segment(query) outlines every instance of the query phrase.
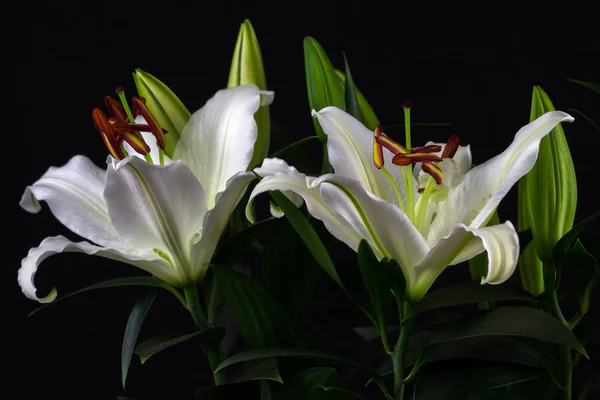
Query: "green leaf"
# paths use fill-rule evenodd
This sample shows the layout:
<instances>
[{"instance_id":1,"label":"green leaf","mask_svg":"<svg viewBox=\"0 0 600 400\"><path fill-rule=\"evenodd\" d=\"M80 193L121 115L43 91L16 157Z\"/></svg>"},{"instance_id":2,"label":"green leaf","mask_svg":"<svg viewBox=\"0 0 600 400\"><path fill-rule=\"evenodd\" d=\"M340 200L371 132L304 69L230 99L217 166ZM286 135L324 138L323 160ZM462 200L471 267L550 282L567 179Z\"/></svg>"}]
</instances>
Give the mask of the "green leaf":
<instances>
[{"instance_id":1,"label":"green leaf","mask_svg":"<svg viewBox=\"0 0 600 400\"><path fill-rule=\"evenodd\" d=\"M270 217L250 225L222 241L219 245L213 257L213 263L224 265L222 264L228 265L234 257L240 255L240 252L251 245L255 238L271 226L275 218Z\"/></svg>"},{"instance_id":2,"label":"green leaf","mask_svg":"<svg viewBox=\"0 0 600 400\"><path fill-rule=\"evenodd\" d=\"M440 326L429 345L463 339L484 336L514 336L525 337L570 347L578 351L587 357L585 350L571 331L551 315L537 309L528 307L498 307L488 312L484 312L477 315L459 319L452 323Z\"/></svg>"},{"instance_id":3,"label":"green leaf","mask_svg":"<svg viewBox=\"0 0 600 400\"><path fill-rule=\"evenodd\" d=\"M286 383L285 387L285 398L288 400L304 400L308 398L312 389L320 386L324 386L328 387L336 384L339 380L339 376L336 370L330 367L314 367L305 370L299 373Z\"/></svg>"},{"instance_id":4,"label":"green leaf","mask_svg":"<svg viewBox=\"0 0 600 400\"><path fill-rule=\"evenodd\" d=\"M542 374L539 369L502 363L479 363L471 361L461 364L454 361L441 363L429 364L420 373L415 386L414 395L414 400L458 400L471 399L470 394L486 389L500 388L540 378Z\"/></svg>"},{"instance_id":5,"label":"green leaf","mask_svg":"<svg viewBox=\"0 0 600 400\"><path fill-rule=\"evenodd\" d=\"M291 336L286 318L276 303L260 285L244 274L233 269L215 265L210 266L220 291L229 304L238 327L249 348L259 349L273 347L289 342Z\"/></svg>"},{"instance_id":6,"label":"green leaf","mask_svg":"<svg viewBox=\"0 0 600 400\"><path fill-rule=\"evenodd\" d=\"M314 389L310 392L309 400L366 400L362 397L348 390L342 388L336 387L326 387L322 386Z\"/></svg>"},{"instance_id":7,"label":"green leaf","mask_svg":"<svg viewBox=\"0 0 600 400\"><path fill-rule=\"evenodd\" d=\"M143 364L151 357L159 352L176 345L193 339L197 341L200 344L208 344L217 343L224 334L224 330L219 327L212 327L212 328L183 335L175 334L164 334L158 335L144 341L136 347L135 352L140 358L141 363Z\"/></svg>"},{"instance_id":8,"label":"green leaf","mask_svg":"<svg viewBox=\"0 0 600 400\"><path fill-rule=\"evenodd\" d=\"M359 244L358 253L358 264L374 311L372 317L375 325L381 334L386 334L386 323L387 317L390 311L391 301L391 297L390 285L386 270L384 270L379 261L371 249L367 241L363 239Z\"/></svg>"},{"instance_id":9,"label":"green leaf","mask_svg":"<svg viewBox=\"0 0 600 400\"><path fill-rule=\"evenodd\" d=\"M191 116L191 114L171 89L156 77L140 69L136 69L133 76L139 96L145 98L147 106L159 123L161 127L167 131L165 136L166 144L165 153L171 157L185 125Z\"/></svg>"},{"instance_id":10,"label":"green leaf","mask_svg":"<svg viewBox=\"0 0 600 400\"><path fill-rule=\"evenodd\" d=\"M306 358L318 360L330 363L344 365L355 369L360 372L377 380L381 380L379 374L373 369L367 366L327 353L319 351L298 349L266 349L262 350L251 350L238 353L226 359L216 368L215 373L232 365L243 362L274 358Z\"/></svg>"},{"instance_id":11,"label":"green leaf","mask_svg":"<svg viewBox=\"0 0 600 400\"><path fill-rule=\"evenodd\" d=\"M569 78L568 80L588 88L597 93L600 94L600 84L599 84L572 79Z\"/></svg>"},{"instance_id":12,"label":"green leaf","mask_svg":"<svg viewBox=\"0 0 600 400\"><path fill-rule=\"evenodd\" d=\"M592 119L582 112L576 109L571 108L567 108L568 111L572 113L575 113L581 116L582 117L595 128L595 129L600 131L600 126L593 121Z\"/></svg>"},{"instance_id":13,"label":"green leaf","mask_svg":"<svg viewBox=\"0 0 600 400\"><path fill-rule=\"evenodd\" d=\"M346 75L344 92L345 96L346 111L353 116L358 120L362 122L362 116L361 114L357 96L356 89L354 82L347 59L344 53L345 77Z\"/></svg>"},{"instance_id":14,"label":"green leaf","mask_svg":"<svg viewBox=\"0 0 600 400\"><path fill-rule=\"evenodd\" d=\"M53 302L40 307L32 311L29 316L33 315L38 312L61 301L81 293L97 289L106 288L128 286L145 286L162 288L170 292L175 295L182 305L186 306L185 300L181 294L177 289L165 282L155 277L141 276L137 277L129 277L117 278L108 280L88 286L75 292L68 294L57 299Z\"/></svg>"},{"instance_id":15,"label":"green leaf","mask_svg":"<svg viewBox=\"0 0 600 400\"><path fill-rule=\"evenodd\" d=\"M358 106L360 112L361 118L362 123L370 130L374 130L379 123L379 121L373 109L368 102L365 97L359 89L359 88L355 86L356 95ZM336 69L335 71L340 80L340 86L344 91L346 87L346 77L345 73L341 71Z\"/></svg>"},{"instance_id":16,"label":"green leaf","mask_svg":"<svg viewBox=\"0 0 600 400\"><path fill-rule=\"evenodd\" d=\"M319 43L313 37L306 37L303 43L304 51L305 69L308 97L310 110L314 110L319 111L328 106L335 106L343 110L346 110L345 103L344 90L339 84L339 79L326 53ZM316 133L323 143L326 143L327 138L318 121L313 119Z\"/></svg>"},{"instance_id":17,"label":"green leaf","mask_svg":"<svg viewBox=\"0 0 600 400\"><path fill-rule=\"evenodd\" d=\"M558 262L561 266L566 260L566 255L568 251L574 244L589 223L593 222L596 218L600 217L600 211L597 212L586 218L575 226L560 239L556 244L553 250L553 256L556 262Z\"/></svg>"},{"instance_id":18,"label":"green leaf","mask_svg":"<svg viewBox=\"0 0 600 400\"><path fill-rule=\"evenodd\" d=\"M568 250L565 255L565 262L569 269L569 274L572 278L573 285L577 292L577 295L582 296L592 281L597 268L597 261L583 246L580 240L577 239L571 249Z\"/></svg>"},{"instance_id":19,"label":"green leaf","mask_svg":"<svg viewBox=\"0 0 600 400\"><path fill-rule=\"evenodd\" d=\"M283 381L278 370L277 363L274 359L266 359L254 363L246 368L246 370L233 376L226 381L229 383L233 383L257 380L271 380L283 384Z\"/></svg>"},{"instance_id":20,"label":"green leaf","mask_svg":"<svg viewBox=\"0 0 600 400\"><path fill-rule=\"evenodd\" d=\"M319 136L309 136L293 143L275 152L268 156L268 158L279 158L286 159L288 154L293 151L297 151L303 148L305 144L312 142L315 140L319 140Z\"/></svg>"},{"instance_id":21,"label":"green leaf","mask_svg":"<svg viewBox=\"0 0 600 400\"><path fill-rule=\"evenodd\" d=\"M410 313L404 319L411 317L419 313L430 310L445 307L455 306L475 303L483 301L490 301L515 300L536 303L540 302L528 293L518 289L512 288L507 285L482 285L478 282L470 281L447 286L428 293L421 301L410 308Z\"/></svg>"},{"instance_id":22,"label":"green leaf","mask_svg":"<svg viewBox=\"0 0 600 400\"><path fill-rule=\"evenodd\" d=\"M409 375L414 376L419 369L424 364L442 360L461 359L476 359L512 363L545 369L554 382L560 387L559 377L562 373L562 365L546 351L542 351L542 346L531 340L512 337L495 337L483 336L425 346ZM393 371L380 371L384 375Z\"/></svg>"},{"instance_id":23,"label":"green leaf","mask_svg":"<svg viewBox=\"0 0 600 400\"><path fill-rule=\"evenodd\" d=\"M273 199L282 210L289 221L305 244L317 262L330 277L341 287L343 287L342 282L330 257L325 246L316 232L302 213L285 195L278 191L273 191L269 193Z\"/></svg>"},{"instance_id":24,"label":"green leaf","mask_svg":"<svg viewBox=\"0 0 600 400\"><path fill-rule=\"evenodd\" d=\"M135 302L129 316L126 326L122 345L121 358L121 365L122 385L125 390L128 372L137 339L142 325L152 305L158 291L154 288L140 296Z\"/></svg>"}]
</instances>

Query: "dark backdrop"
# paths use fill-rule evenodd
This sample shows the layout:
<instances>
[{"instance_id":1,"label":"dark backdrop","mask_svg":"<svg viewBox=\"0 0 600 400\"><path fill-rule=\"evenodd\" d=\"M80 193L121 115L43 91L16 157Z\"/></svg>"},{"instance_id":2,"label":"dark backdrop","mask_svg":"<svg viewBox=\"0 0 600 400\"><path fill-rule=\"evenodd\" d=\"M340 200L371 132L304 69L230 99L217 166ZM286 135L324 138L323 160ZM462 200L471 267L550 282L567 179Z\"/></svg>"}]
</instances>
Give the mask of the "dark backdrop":
<instances>
[{"instance_id":1,"label":"dark backdrop","mask_svg":"<svg viewBox=\"0 0 600 400\"><path fill-rule=\"evenodd\" d=\"M15 70L7 79L10 107L4 118L5 159L4 233L3 304L4 389L19 390L19 398L35 398L45 392L51 398L114 398L120 394L120 345L124 326L133 300L140 292L133 289L111 289L76 297L28 319L27 314L37 306L21 294L15 278L22 257L47 236L70 233L54 220L46 206L39 215L30 215L17 206L25 185L33 183L50 165L62 165L75 154L84 154L101 166L107 154L91 120L91 109L103 105L103 97L122 84L131 96L135 94L131 73L138 66L165 81L192 111L198 109L213 93L226 85L231 57L239 26L244 18L251 18L262 49L269 88L277 93L270 115L297 139L314 134L305 91L302 38L310 34L322 44L336 67L342 68L342 50L347 55L356 82L374 108L384 126L402 121L401 103L413 102L413 122L451 122L452 128L414 128L413 142L444 141L452 132L459 135L463 144L471 144L475 163L481 163L508 146L517 130L528 121L532 86L541 85L559 109L577 108L600 122L600 97L566 79L600 82L600 50L583 25L577 30L560 30L550 21L528 21L504 20L500 23L447 19L442 25L400 3L399 9L373 2L326 4L307 2L295 6L281 2L271 5L199 2L177 7L173 1L151 6L149 2L123 4L116 2L39 5L10 3L12 29L6 38L10 55L3 61ZM39 290L48 290L55 284L62 295L100 280L135 273L134 267L78 255L59 255L46 261L37 276ZM577 220L598 209L596 163L600 137L590 125L576 115L577 123L565 128L572 151L581 190ZM141 382L159 391L171 385L208 384L210 379L198 378L199 366L188 361L202 355L190 346L185 354L165 355L161 364L149 362L143 369L134 361L131 384L139 393ZM181 327L187 315L165 295L157 303L169 312L151 316L151 323L167 330L171 324ZM516 192L512 190L499 210L502 219L515 219ZM290 139L273 138L280 143Z\"/></svg>"}]
</instances>

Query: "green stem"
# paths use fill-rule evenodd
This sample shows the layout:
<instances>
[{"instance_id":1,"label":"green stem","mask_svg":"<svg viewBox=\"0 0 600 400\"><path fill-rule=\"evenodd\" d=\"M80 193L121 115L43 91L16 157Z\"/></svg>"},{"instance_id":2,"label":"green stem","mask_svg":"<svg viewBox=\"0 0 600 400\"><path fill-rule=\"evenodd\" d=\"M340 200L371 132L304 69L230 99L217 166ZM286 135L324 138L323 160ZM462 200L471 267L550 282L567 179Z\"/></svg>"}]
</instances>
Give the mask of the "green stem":
<instances>
[{"instance_id":1,"label":"green stem","mask_svg":"<svg viewBox=\"0 0 600 400\"><path fill-rule=\"evenodd\" d=\"M563 377L564 381L563 396L564 400L572 400L572 367L573 369L571 351L570 346L563 346L561 349L561 359L563 367ZM552 290L551 295L552 309L557 319L565 326L571 330L569 322L565 318L560 307L558 299L557 290Z\"/></svg>"},{"instance_id":2,"label":"green stem","mask_svg":"<svg viewBox=\"0 0 600 400\"><path fill-rule=\"evenodd\" d=\"M184 287L184 293L188 310L199 330L203 330L209 328L210 324L201 306L197 286L198 285L192 284ZM212 345L205 345L204 348L208 358L209 364L213 372L214 381L216 385L224 384L225 380L224 371L214 372L217 367L222 361L222 356L218 343L216 346Z\"/></svg>"},{"instance_id":3,"label":"green stem","mask_svg":"<svg viewBox=\"0 0 600 400\"><path fill-rule=\"evenodd\" d=\"M394 381L393 396L394 400L404 400L405 380L404 372L405 368L404 358L412 323L412 318L402 322L402 317L406 314L407 304L399 301L398 304L399 308L400 330L396 344L391 355L394 374Z\"/></svg>"}]
</instances>

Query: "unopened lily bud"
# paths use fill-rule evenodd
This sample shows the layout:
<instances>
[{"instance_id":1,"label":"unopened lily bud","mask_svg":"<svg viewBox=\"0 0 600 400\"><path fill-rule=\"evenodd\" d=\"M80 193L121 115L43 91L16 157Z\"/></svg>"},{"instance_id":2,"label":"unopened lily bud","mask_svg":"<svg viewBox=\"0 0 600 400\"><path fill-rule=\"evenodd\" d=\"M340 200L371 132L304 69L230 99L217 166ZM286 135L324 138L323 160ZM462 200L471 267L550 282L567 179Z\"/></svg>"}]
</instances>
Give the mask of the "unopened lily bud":
<instances>
[{"instance_id":1,"label":"unopened lily bud","mask_svg":"<svg viewBox=\"0 0 600 400\"><path fill-rule=\"evenodd\" d=\"M518 195L527 197L524 199L533 236L533 242L537 255L542 262L548 263L552 262L552 255L554 246L561 237L572 228L576 209L577 197L577 185L574 167L569 148L562 128L559 123L549 134L541 140L538 157L533 169L529 172L526 178L526 189ZM554 106L545 92L539 87L534 87L530 119L534 120L546 112L554 111Z\"/></svg>"},{"instance_id":2,"label":"unopened lily bud","mask_svg":"<svg viewBox=\"0 0 600 400\"><path fill-rule=\"evenodd\" d=\"M157 136L157 140L164 140L164 151L167 156L172 157L176 145L185 125L188 121L191 115L187 109L171 89L161 81L152 75L140 69L136 69L133 76L139 96L145 100L139 100L138 104L134 104L134 115L139 109L140 105L145 105L151 114L154 116L156 125L162 128L161 133L169 133L163 137ZM158 134L153 130L156 136Z\"/></svg>"},{"instance_id":3,"label":"unopened lily bud","mask_svg":"<svg viewBox=\"0 0 600 400\"><path fill-rule=\"evenodd\" d=\"M227 87L229 88L248 84L252 84L256 86L261 90L267 90L266 80L260 48L255 32L250 22L247 18L241 25L233 55ZM254 115L258 131L258 136L255 144L253 156L249 166L251 168L259 164L268 155L270 140L270 123L269 110L268 106L262 106Z\"/></svg>"}]
</instances>

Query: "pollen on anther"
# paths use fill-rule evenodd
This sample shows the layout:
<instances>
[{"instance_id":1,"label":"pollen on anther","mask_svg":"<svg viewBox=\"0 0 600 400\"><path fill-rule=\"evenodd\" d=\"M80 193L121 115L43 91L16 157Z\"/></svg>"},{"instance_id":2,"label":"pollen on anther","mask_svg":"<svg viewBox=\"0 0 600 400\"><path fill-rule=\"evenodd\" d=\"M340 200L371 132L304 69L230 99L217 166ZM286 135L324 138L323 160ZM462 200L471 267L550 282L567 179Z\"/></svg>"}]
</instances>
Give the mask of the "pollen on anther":
<instances>
[{"instance_id":1,"label":"pollen on anther","mask_svg":"<svg viewBox=\"0 0 600 400\"><path fill-rule=\"evenodd\" d=\"M381 130L381 126L377 125L374 131L373 148L373 157L374 163L377 169L381 169L384 164L383 149L381 144L376 139L382 135Z\"/></svg>"}]
</instances>

